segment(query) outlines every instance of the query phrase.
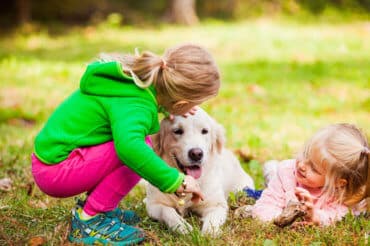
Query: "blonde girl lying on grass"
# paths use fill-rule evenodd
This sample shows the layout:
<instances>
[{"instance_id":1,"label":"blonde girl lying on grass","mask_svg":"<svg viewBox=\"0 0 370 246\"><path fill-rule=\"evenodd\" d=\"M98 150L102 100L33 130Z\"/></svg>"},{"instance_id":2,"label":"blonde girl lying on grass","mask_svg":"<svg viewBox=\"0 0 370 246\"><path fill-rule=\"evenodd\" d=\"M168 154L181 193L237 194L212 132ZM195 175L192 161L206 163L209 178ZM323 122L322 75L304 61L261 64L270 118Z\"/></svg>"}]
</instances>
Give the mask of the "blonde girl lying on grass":
<instances>
[{"instance_id":1,"label":"blonde girl lying on grass","mask_svg":"<svg viewBox=\"0 0 370 246\"><path fill-rule=\"evenodd\" d=\"M295 201L299 202L304 215L302 224L329 225L343 218L354 206L369 195L368 179L369 173L369 149L368 142L365 136L356 126L348 124L332 124L316 132L307 143L297 159L285 160L281 162L271 161L265 164L265 174L270 175L271 179L268 183L268 187L264 191L254 206L245 208L254 217L266 222L275 220L287 206L290 201Z\"/></svg>"}]
</instances>

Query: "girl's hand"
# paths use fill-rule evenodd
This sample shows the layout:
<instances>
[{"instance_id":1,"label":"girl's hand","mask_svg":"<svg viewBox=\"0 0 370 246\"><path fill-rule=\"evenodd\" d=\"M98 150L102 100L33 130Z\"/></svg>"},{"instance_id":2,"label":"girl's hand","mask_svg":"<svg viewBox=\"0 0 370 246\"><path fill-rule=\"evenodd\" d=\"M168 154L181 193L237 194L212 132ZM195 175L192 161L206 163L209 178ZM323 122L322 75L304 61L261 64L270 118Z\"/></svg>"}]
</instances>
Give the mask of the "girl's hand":
<instances>
[{"instance_id":1,"label":"girl's hand","mask_svg":"<svg viewBox=\"0 0 370 246\"><path fill-rule=\"evenodd\" d=\"M184 180L186 184L185 190L182 184L176 191L177 194L182 193L192 193L192 202L197 203L201 200L205 199L204 198L199 185L196 181L192 176L186 175Z\"/></svg>"},{"instance_id":2,"label":"girl's hand","mask_svg":"<svg viewBox=\"0 0 370 246\"><path fill-rule=\"evenodd\" d=\"M314 200L310 193L305 189L304 188L296 187L295 192L295 194L300 202L304 204L303 208L305 211L306 212L305 219L306 222L315 222L314 219Z\"/></svg>"},{"instance_id":3,"label":"girl's hand","mask_svg":"<svg viewBox=\"0 0 370 246\"><path fill-rule=\"evenodd\" d=\"M200 107L196 106L192 108L188 111L190 112L187 112L187 113L182 116L185 117L185 118L190 115L194 115L198 109Z\"/></svg>"},{"instance_id":4,"label":"girl's hand","mask_svg":"<svg viewBox=\"0 0 370 246\"><path fill-rule=\"evenodd\" d=\"M198 109L200 107L196 106L192 108L188 111L188 112L182 115L185 119L186 118L191 115L194 115ZM172 114L169 115L169 120L172 121L174 120L174 115Z\"/></svg>"},{"instance_id":5,"label":"girl's hand","mask_svg":"<svg viewBox=\"0 0 370 246\"><path fill-rule=\"evenodd\" d=\"M296 229L303 228L301 227L313 226L314 224L313 222L303 221L298 221L294 222L291 226L292 228Z\"/></svg>"}]
</instances>

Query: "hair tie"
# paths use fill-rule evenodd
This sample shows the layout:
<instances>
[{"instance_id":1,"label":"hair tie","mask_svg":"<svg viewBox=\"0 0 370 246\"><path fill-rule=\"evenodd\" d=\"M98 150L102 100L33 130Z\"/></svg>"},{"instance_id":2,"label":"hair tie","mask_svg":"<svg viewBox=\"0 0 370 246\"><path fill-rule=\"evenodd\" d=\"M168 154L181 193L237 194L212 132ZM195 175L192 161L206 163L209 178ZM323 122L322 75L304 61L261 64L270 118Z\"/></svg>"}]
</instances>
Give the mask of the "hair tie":
<instances>
[{"instance_id":1,"label":"hair tie","mask_svg":"<svg viewBox=\"0 0 370 246\"><path fill-rule=\"evenodd\" d=\"M161 58L161 68L163 69L167 68L167 64L164 58Z\"/></svg>"}]
</instances>

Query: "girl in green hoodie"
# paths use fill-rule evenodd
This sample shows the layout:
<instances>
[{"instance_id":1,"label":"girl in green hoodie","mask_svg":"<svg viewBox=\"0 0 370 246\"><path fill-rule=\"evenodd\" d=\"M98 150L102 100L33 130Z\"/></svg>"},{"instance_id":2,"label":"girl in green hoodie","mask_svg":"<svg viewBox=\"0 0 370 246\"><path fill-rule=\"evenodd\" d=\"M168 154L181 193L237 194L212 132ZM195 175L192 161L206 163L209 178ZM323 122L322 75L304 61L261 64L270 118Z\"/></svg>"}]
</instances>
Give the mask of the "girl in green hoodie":
<instances>
[{"instance_id":1,"label":"girl in green hoodie","mask_svg":"<svg viewBox=\"0 0 370 246\"><path fill-rule=\"evenodd\" d=\"M86 201L80 202L73 211L71 231L69 238L72 242L91 244L97 241L104 244L125 245L142 241L144 237L142 230L129 225L138 222L138 217L131 211L120 210L117 205L139 181L141 177L145 179L163 192L172 193L192 193L195 202L202 198L199 187L191 176L186 176L175 168L169 166L150 148L150 138L146 137L159 131L158 112L162 111L168 116L172 114L182 115L190 111L195 107L218 93L220 82L219 71L211 55L202 47L190 44L185 44L167 50L162 57L149 52L133 55L102 55L98 61L89 64L80 81L80 88L70 95L53 113L35 139L35 150L32 156L32 171L35 181L42 191L54 197L70 197L84 192L88 194Z\"/></svg>"}]
</instances>

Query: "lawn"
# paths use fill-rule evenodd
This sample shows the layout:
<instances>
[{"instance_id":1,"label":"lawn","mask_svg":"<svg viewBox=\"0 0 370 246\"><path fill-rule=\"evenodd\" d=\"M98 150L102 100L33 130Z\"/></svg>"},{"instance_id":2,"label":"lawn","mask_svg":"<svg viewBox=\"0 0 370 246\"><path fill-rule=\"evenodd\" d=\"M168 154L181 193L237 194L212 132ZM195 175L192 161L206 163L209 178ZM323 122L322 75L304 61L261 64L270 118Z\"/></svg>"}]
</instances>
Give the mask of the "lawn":
<instances>
[{"instance_id":1,"label":"lawn","mask_svg":"<svg viewBox=\"0 0 370 246\"><path fill-rule=\"evenodd\" d=\"M47 118L59 103L78 87L79 79L87 63L95 58L99 52L133 52L136 47L140 50L150 50L160 54L167 47L184 42L198 43L209 49L219 65L222 76L222 87L218 96L202 105L226 130L227 146L234 151L242 149L252 157L252 161L241 160L244 168L251 174L260 189L264 184L261 174L261 165L265 160L292 158L307 138L319 128L331 123L340 122L354 123L366 131L369 137L370 113L370 23L363 21L350 21L346 23L301 23L294 21L262 19L235 23L205 23L194 28L166 26L155 28L111 27L104 25L70 29L62 34L51 35L44 31L28 34L17 34L0 37L0 178L10 178L13 182L10 191L0 191L0 245L24 245L39 239L47 245L66 244L71 209L75 199L54 199L43 194L34 184L30 168L30 155L33 149L33 139ZM241 220L233 217L231 213L220 237L215 239L202 236L198 230L185 236L168 231L165 226L148 218L142 201L145 195L142 187L138 187L122 202L120 207L134 209L143 219L140 226L147 231L148 239L145 244L154 245L367 245L370 228L369 217L356 218L349 216L334 226L319 228L279 229L271 225L265 225L250 219ZM190 217L190 221L198 228L200 224L196 217Z\"/></svg>"}]
</instances>

